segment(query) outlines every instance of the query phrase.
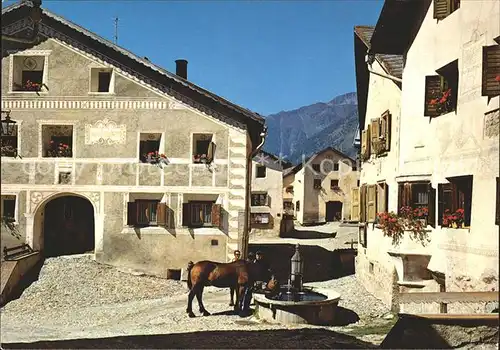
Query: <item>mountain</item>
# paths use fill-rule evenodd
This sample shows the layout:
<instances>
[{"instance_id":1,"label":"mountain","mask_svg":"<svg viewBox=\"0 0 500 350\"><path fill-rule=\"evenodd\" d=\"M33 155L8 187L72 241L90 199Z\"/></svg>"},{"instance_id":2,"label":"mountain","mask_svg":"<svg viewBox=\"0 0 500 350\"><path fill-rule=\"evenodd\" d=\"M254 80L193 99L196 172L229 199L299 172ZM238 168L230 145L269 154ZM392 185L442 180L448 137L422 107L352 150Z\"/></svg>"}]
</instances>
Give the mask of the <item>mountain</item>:
<instances>
[{"instance_id":1,"label":"mountain","mask_svg":"<svg viewBox=\"0 0 500 350\"><path fill-rule=\"evenodd\" d=\"M352 146L358 124L357 101L356 92L339 95L329 102L324 103L320 102L290 111L283 111L266 117L266 123L268 127L268 134L263 150L277 155L281 153L285 160L290 161L296 164L301 162L303 154L306 157L329 146L333 147L355 159L357 150Z\"/></svg>"}]
</instances>

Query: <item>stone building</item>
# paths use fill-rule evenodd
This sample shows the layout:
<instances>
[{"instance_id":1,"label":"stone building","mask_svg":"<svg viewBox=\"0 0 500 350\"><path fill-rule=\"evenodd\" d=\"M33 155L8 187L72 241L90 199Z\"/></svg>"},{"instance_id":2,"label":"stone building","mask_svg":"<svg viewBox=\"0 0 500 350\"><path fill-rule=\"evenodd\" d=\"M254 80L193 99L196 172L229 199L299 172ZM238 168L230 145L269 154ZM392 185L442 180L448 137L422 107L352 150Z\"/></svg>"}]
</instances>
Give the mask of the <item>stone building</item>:
<instances>
[{"instance_id":1,"label":"stone building","mask_svg":"<svg viewBox=\"0 0 500 350\"><path fill-rule=\"evenodd\" d=\"M251 237L262 236L279 236L283 211L283 196L282 192L283 186L283 167L284 163L276 156L264 151L260 151L253 160L252 189L250 201L251 201L250 219L251 225Z\"/></svg>"},{"instance_id":2,"label":"stone building","mask_svg":"<svg viewBox=\"0 0 500 350\"><path fill-rule=\"evenodd\" d=\"M357 170L356 161L333 148L329 147L315 154L303 162L285 171L283 175L283 193L285 212L292 211L298 223L305 225L344 220L351 220L351 206L357 206L356 199L352 202L351 196L358 185L359 174Z\"/></svg>"},{"instance_id":3,"label":"stone building","mask_svg":"<svg viewBox=\"0 0 500 350\"><path fill-rule=\"evenodd\" d=\"M239 231L243 229L237 220L245 208L246 192L251 172L251 154L262 142L264 119L257 114L227 101L187 80L187 60L177 60L176 75L43 8L37 41L32 44L2 42L2 108L16 123L11 133L2 135L2 146L12 146L16 152L3 152L1 159L2 215L13 216L21 240L48 256L92 251L98 261L165 276L167 269L182 269L188 261L205 259L225 261L238 246ZM30 35L29 3L19 3L2 9L2 33L22 38Z\"/></svg>"},{"instance_id":4,"label":"stone building","mask_svg":"<svg viewBox=\"0 0 500 350\"><path fill-rule=\"evenodd\" d=\"M360 242L356 264L356 274L367 289L395 309L404 312L446 312L440 304L399 304L399 293L425 292L498 291L498 236L500 219L499 186L499 107L500 81L500 9L497 2L486 1L430 0L414 2L386 0L375 27L354 27L356 69L361 137ZM425 228L417 238L407 231L392 237L384 235L377 212L393 212L399 216L403 215L402 207L410 207L419 222L423 222ZM484 303L452 304L447 305L447 312L484 312Z\"/></svg>"}]
</instances>

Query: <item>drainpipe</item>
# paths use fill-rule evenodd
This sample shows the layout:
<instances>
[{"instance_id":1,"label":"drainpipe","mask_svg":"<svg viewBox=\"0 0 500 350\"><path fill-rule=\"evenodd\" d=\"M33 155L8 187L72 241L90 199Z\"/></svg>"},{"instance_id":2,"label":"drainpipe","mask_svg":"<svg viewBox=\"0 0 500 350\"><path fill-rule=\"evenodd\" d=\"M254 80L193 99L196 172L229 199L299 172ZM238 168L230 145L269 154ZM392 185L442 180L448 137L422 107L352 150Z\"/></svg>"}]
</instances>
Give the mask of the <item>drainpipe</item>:
<instances>
[{"instance_id":1,"label":"drainpipe","mask_svg":"<svg viewBox=\"0 0 500 350\"><path fill-rule=\"evenodd\" d=\"M14 36L2 34L1 39L8 41L29 44L35 44L39 42L37 37L39 33L39 24L41 20L42 11L41 7L42 0L32 0L30 1L24 0L23 3L31 4L32 8L31 10L30 17L33 23L33 29L32 33L29 38L19 38Z\"/></svg>"},{"instance_id":2,"label":"drainpipe","mask_svg":"<svg viewBox=\"0 0 500 350\"><path fill-rule=\"evenodd\" d=\"M262 133L260 133L261 140L259 144L256 149L252 151L248 154L247 163L247 171L245 185L245 219L243 227L242 242L241 249L242 258L246 259L248 255L249 240L250 226L250 194L251 190L252 170L251 172L252 164L252 160L262 148L265 142L265 139L267 135L267 126L264 126L264 129Z\"/></svg>"},{"instance_id":3,"label":"drainpipe","mask_svg":"<svg viewBox=\"0 0 500 350\"><path fill-rule=\"evenodd\" d=\"M373 74L386 78L390 79L397 82L402 83L402 79L396 77L391 75L375 72L372 68L372 63L374 62L375 58L376 57L372 54L368 53L365 57L365 61L367 64L368 71Z\"/></svg>"}]
</instances>

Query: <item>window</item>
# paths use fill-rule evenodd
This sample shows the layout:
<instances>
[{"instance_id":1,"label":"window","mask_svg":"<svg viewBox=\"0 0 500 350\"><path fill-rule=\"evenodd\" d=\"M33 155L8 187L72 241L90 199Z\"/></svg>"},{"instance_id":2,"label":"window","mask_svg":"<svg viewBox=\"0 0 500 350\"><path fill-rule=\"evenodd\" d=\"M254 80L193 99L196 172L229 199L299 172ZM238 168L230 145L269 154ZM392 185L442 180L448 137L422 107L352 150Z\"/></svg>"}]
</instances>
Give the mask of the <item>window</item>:
<instances>
[{"instance_id":1,"label":"window","mask_svg":"<svg viewBox=\"0 0 500 350\"><path fill-rule=\"evenodd\" d=\"M73 125L42 125L42 153L43 157L73 157L73 146L72 142L73 138Z\"/></svg>"},{"instance_id":2,"label":"window","mask_svg":"<svg viewBox=\"0 0 500 350\"><path fill-rule=\"evenodd\" d=\"M12 222L15 221L16 196L14 195L3 195L2 194L1 199L2 220L7 220Z\"/></svg>"},{"instance_id":3,"label":"window","mask_svg":"<svg viewBox=\"0 0 500 350\"><path fill-rule=\"evenodd\" d=\"M322 188L321 183L321 179L314 179L313 181L313 185L314 189L320 189Z\"/></svg>"},{"instance_id":4,"label":"window","mask_svg":"<svg viewBox=\"0 0 500 350\"><path fill-rule=\"evenodd\" d=\"M265 178L266 176L266 171L267 171L265 166L263 165L257 165L256 168L256 178Z\"/></svg>"},{"instance_id":5,"label":"window","mask_svg":"<svg viewBox=\"0 0 500 350\"><path fill-rule=\"evenodd\" d=\"M270 224L270 214L268 213L252 213L250 218L252 226L253 225L266 225Z\"/></svg>"},{"instance_id":6,"label":"window","mask_svg":"<svg viewBox=\"0 0 500 350\"><path fill-rule=\"evenodd\" d=\"M357 187L361 186L360 185L360 180L357 180Z\"/></svg>"},{"instance_id":7,"label":"window","mask_svg":"<svg viewBox=\"0 0 500 350\"><path fill-rule=\"evenodd\" d=\"M12 91L23 92L37 92L41 90L42 86L44 86L44 69L46 57L44 56L13 56L13 80Z\"/></svg>"},{"instance_id":8,"label":"window","mask_svg":"<svg viewBox=\"0 0 500 350\"><path fill-rule=\"evenodd\" d=\"M434 13L433 17L436 19L441 20L445 18L455 11L459 9L460 7L460 0L434 0Z\"/></svg>"},{"instance_id":9,"label":"window","mask_svg":"<svg viewBox=\"0 0 500 350\"><path fill-rule=\"evenodd\" d=\"M139 158L140 162L145 163L152 163L161 154L160 150L161 140L162 134L158 133L141 133L140 136L139 154Z\"/></svg>"},{"instance_id":10,"label":"window","mask_svg":"<svg viewBox=\"0 0 500 350\"><path fill-rule=\"evenodd\" d=\"M495 223L496 225L500 225L500 184L499 177L497 177L496 180L496 212Z\"/></svg>"},{"instance_id":11,"label":"window","mask_svg":"<svg viewBox=\"0 0 500 350\"><path fill-rule=\"evenodd\" d=\"M268 204L268 197L267 193L252 193L251 196L251 206L267 206Z\"/></svg>"},{"instance_id":12,"label":"window","mask_svg":"<svg viewBox=\"0 0 500 350\"><path fill-rule=\"evenodd\" d=\"M334 165L333 170L334 171L339 171L339 163L337 162L332 165Z\"/></svg>"},{"instance_id":13,"label":"window","mask_svg":"<svg viewBox=\"0 0 500 350\"><path fill-rule=\"evenodd\" d=\"M222 228L222 207L220 204L216 204L212 201L192 201L183 204L183 226L192 227L217 227Z\"/></svg>"},{"instance_id":14,"label":"window","mask_svg":"<svg viewBox=\"0 0 500 350\"><path fill-rule=\"evenodd\" d=\"M382 115L380 119L380 133L378 137L379 141L379 146L381 149L380 151L381 153L390 151L391 135L391 115L389 111L385 111Z\"/></svg>"},{"instance_id":15,"label":"window","mask_svg":"<svg viewBox=\"0 0 500 350\"><path fill-rule=\"evenodd\" d=\"M13 128L12 133L9 135L5 135L3 131L2 130L1 139L1 156L12 157L16 157L18 153L18 125L14 125Z\"/></svg>"},{"instance_id":16,"label":"window","mask_svg":"<svg viewBox=\"0 0 500 350\"><path fill-rule=\"evenodd\" d=\"M320 172L320 164L313 164L312 167L315 172Z\"/></svg>"},{"instance_id":17,"label":"window","mask_svg":"<svg viewBox=\"0 0 500 350\"><path fill-rule=\"evenodd\" d=\"M173 223L172 212L165 203L162 203L158 200L139 199L128 203L127 218L127 225L136 227L159 226L170 227Z\"/></svg>"},{"instance_id":18,"label":"window","mask_svg":"<svg viewBox=\"0 0 500 350\"><path fill-rule=\"evenodd\" d=\"M482 96L487 96L492 97L500 95L500 44L489 46L483 47L483 58L482 81Z\"/></svg>"},{"instance_id":19,"label":"window","mask_svg":"<svg viewBox=\"0 0 500 350\"><path fill-rule=\"evenodd\" d=\"M296 211L300 211L300 201L297 201L296 204Z\"/></svg>"},{"instance_id":20,"label":"window","mask_svg":"<svg viewBox=\"0 0 500 350\"><path fill-rule=\"evenodd\" d=\"M464 176L447 178L449 183L438 185L438 219L439 225L443 226L443 216L446 214L452 214L456 212L460 209L463 209L463 217L465 226L470 226L472 195L472 187L473 177L469 175L470 176Z\"/></svg>"},{"instance_id":21,"label":"window","mask_svg":"<svg viewBox=\"0 0 500 350\"><path fill-rule=\"evenodd\" d=\"M114 84L113 74L113 70L109 68L91 68L90 87L90 92L95 93L114 93L113 83Z\"/></svg>"},{"instance_id":22,"label":"window","mask_svg":"<svg viewBox=\"0 0 500 350\"><path fill-rule=\"evenodd\" d=\"M401 207L406 206L416 209L419 208L424 210L428 213L420 218L426 219L428 225L435 227L435 189L431 186L430 182L407 182L407 183L398 183L398 212L400 212Z\"/></svg>"},{"instance_id":23,"label":"window","mask_svg":"<svg viewBox=\"0 0 500 350\"><path fill-rule=\"evenodd\" d=\"M193 134L193 163L198 164L210 163L213 161L215 154L215 144L213 141L213 134Z\"/></svg>"},{"instance_id":24,"label":"window","mask_svg":"<svg viewBox=\"0 0 500 350\"><path fill-rule=\"evenodd\" d=\"M458 93L458 60L456 60L437 70L438 75L426 76L425 81L425 103L424 114L425 116L436 117L456 110Z\"/></svg>"},{"instance_id":25,"label":"window","mask_svg":"<svg viewBox=\"0 0 500 350\"><path fill-rule=\"evenodd\" d=\"M330 188L335 190L339 188L339 180L331 180L330 183Z\"/></svg>"},{"instance_id":26,"label":"window","mask_svg":"<svg viewBox=\"0 0 500 350\"><path fill-rule=\"evenodd\" d=\"M71 172L60 172L59 175L59 184L71 184Z\"/></svg>"},{"instance_id":27,"label":"window","mask_svg":"<svg viewBox=\"0 0 500 350\"><path fill-rule=\"evenodd\" d=\"M388 186L385 182L381 182L377 184L376 192L377 200L377 213L387 212L388 210Z\"/></svg>"},{"instance_id":28,"label":"window","mask_svg":"<svg viewBox=\"0 0 500 350\"><path fill-rule=\"evenodd\" d=\"M371 125L368 125L366 129L362 130L361 137L361 161L365 161L369 159L371 152Z\"/></svg>"}]
</instances>

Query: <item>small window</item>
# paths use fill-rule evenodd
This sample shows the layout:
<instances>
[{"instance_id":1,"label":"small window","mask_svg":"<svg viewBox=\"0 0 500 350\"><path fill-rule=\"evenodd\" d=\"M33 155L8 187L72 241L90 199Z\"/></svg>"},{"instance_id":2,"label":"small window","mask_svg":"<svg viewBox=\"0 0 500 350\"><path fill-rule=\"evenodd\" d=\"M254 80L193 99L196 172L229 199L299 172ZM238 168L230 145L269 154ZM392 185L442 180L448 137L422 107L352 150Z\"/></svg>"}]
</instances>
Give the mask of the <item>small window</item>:
<instances>
[{"instance_id":1,"label":"small window","mask_svg":"<svg viewBox=\"0 0 500 350\"><path fill-rule=\"evenodd\" d=\"M267 206L268 204L268 197L267 193L254 193L252 194L251 195L251 206Z\"/></svg>"},{"instance_id":2,"label":"small window","mask_svg":"<svg viewBox=\"0 0 500 350\"><path fill-rule=\"evenodd\" d=\"M157 208L159 201L153 200L136 200L137 206L137 210L138 214L137 219L137 224L147 226L153 226L157 225Z\"/></svg>"},{"instance_id":3,"label":"small window","mask_svg":"<svg viewBox=\"0 0 500 350\"><path fill-rule=\"evenodd\" d=\"M459 76L458 71L458 60L456 60L437 70L438 75L426 76L425 81L425 103L424 114L425 116L436 117L456 110L457 104Z\"/></svg>"},{"instance_id":4,"label":"small window","mask_svg":"<svg viewBox=\"0 0 500 350\"><path fill-rule=\"evenodd\" d=\"M73 125L42 125L42 148L43 157L73 157Z\"/></svg>"},{"instance_id":5,"label":"small window","mask_svg":"<svg viewBox=\"0 0 500 350\"><path fill-rule=\"evenodd\" d=\"M339 171L339 163L337 162L333 164L333 171Z\"/></svg>"},{"instance_id":6,"label":"small window","mask_svg":"<svg viewBox=\"0 0 500 350\"><path fill-rule=\"evenodd\" d=\"M3 220L7 220L13 222L15 219L16 195L2 195L1 198L2 214L2 218Z\"/></svg>"},{"instance_id":7,"label":"small window","mask_svg":"<svg viewBox=\"0 0 500 350\"><path fill-rule=\"evenodd\" d=\"M313 182L314 180L313 185L314 189L321 189L322 185L321 187L321 181L322 183L321 179L314 179Z\"/></svg>"},{"instance_id":8,"label":"small window","mask_svg":"<svg viewBox=\"0 0 500 350\"><path fill-rule=\"evenodd\" d=\"M300 201L297 201L296 204L296 211L300 211Z\"/></svg>"},{"instance_id":9,"label":"small window","mask_svg":"<svg viewBox=\"0 0 500 350\"><path fill-rule=\"evenodd\" d=\"M114 91L113 86L113 70L108 68L91 68L91 73L90 92L97 93L111 93Z\"/></svg>"},{"instance_id":10,"label":"small window","mask_svg":"<svg viewBox=\"0 0 500 350\"><path fill-rule=\"evenodd\" d=\"M140 133L140 143L139 158L140 162L145 163L156 163L159 157L165 156L160 151L161 138L162 134L158 133Z\"/></svg>"},{"instance_id":11,"label":"small window","mask_svg":"<svg viewBox=\"0 0 500 350\"><path fill-rule=\"evenodd\" d=\"M252 213L250 218L252 226L253 225L268 225L270 222L270 214L268 213Z\"/></svg>"},{"instance_id":12,"label":"small window","mask_svg":"<svg viewBox=\"0 0 500 350\"><path fill-rule=\"evenodd\" d=\"M266 176L266 166L262 165L257 165L256 168L256 178L265 178Z\"/></svg>"},{"instance_id":13,"label":"small window","mask_svg":"<svg viewBox=\"0 0 500 350\"><path fill-rule=\"evenodd\" d=\"M430 182L409 182L405 183L399 183L398 188L398 213L402 207L409 207L413 209L418 218L425 219L428 225L435 227L435 204L436 196L435 189L431 186Z\"/></svg>"},{"instance_id":14,"label":"small window","mask_svg":"<svg viewBox=\"0 0 500 350\"><path fill-rule=\"evenodd\" d=\"M216 239L212 239L211 242L211 246L218 246L218 240Z\"/></svg>"},{"instance_id":15,"label":"small window","mask_svg":"<svg viewBox=\"0 0 500 350\"><path fill-rule=\"evenodd\" d=\"M14 125L10 134L6 134L3 129L1 135L1 156L10 157L17 157L18 153L18 126Z\"/></svg>"},{"instance_id":16,"label":"small window","mask_svg":"<svg viewBox=\"0 0 500 350\"><path fill-rule=\"evenodd\" d=\"M382 153L390 151L391 135L391 115L389 111L387 111L381 116L380 121L380 133L378 137L379 139L380 153Z\"/></svg>"},{"instance_id":17,"label":"small window","mask_svg":"<svg viewBox=\"0 0 500 350\"><path fill-rule=\"evenodd\" d=\"M139 199L128 203L127 221L127 225L136 227L159 226L164 226L166 227L173 223L171 210L163 203L156 199Z\"/></svg>"},{"instance_id":18,"label":"small window","mask_svg":"<svg viewBox=\"0 0 500 350\"><path fill-rule=\"evenodd\" d=\"M441 20L447 17L452 13L459 9L460 7L460 0L434 0L434 12L433 17L436 19Z\"/></svg>"},{"instance_id":19,"label":"small window","mask_svg":"<svg viewBox=\"0 0 500 350\"><path fill-rule=\"evenodd\" d=\"M44 77L45 56L13 56L13 82L12 91L25 92L36 92L40 91L44 85L43 77Z\"/></svg>"},{"instance_id":20,"label":"small window","mask_svg":"<svg viewBox=\"0 0 500 350\"><path fill-rule=\"evenodd\" d=\"M193 163L198 164L207 164L212 162L214 158L215 154L215 144L213 141L213 134L193 134Z\"/></svg>"},{"instance_id":21,"label":"small window","mask_svg":"<svg viewBox=\"0 0 500 350\"><path fill-rule=\"evenodd\" d=\"M339 189L339 180L331 180L331 184L330 185L331 189L335 190Z\"/></svg>"},{"instance_id":22,"label":"small window","mask_svg":"<svg viewBox=\"0 0 500 350\"><path fill-rule=\"evenodd\" d=\"M71 184L71 172L60 172L59 175L59 184Z\"/></svg>"},{"instance_id":23,"label":"small window","mask_svg":"<svg viewBox=\"0 0 500 350\"><path fill-rule=\"evenodd\" d=\"M315 172L320 172L320 164L313 164L312 167Z\"/></svg>"},{"instance_id":24,"label":"small window","mask_svg":"<svg viewBox=\"0 0 500 350\"><path fill-rule=\"evenodd\" d=\"M357 187L361 186L360 185L360 180L357 180Z\"/></svg>"},{"instance_id":25,"label":"small window","mask_svg":"<svg viewBox=\"0 0 500 350\"><path fill-rule=\"evenodd\" d=\"M482 96L487 96L492 97L500 95L500 44L489 46L483 47L483 53L482 86Z\"/></svg>"},{"instance_id":26,"label":"small window","mask_svg":"<svg viewBox=\"0 0 500 350\"><path fill-rule=\"evenodd\" d=\"M470 226L471 215L472 189L473 176L467 176L454 177L448 178L449 184L438 184L438 219L441 226L447 227L451 226L455 223L457 227L461 227L462 222L466 227Z\"/></svg>"}]
</instances>

